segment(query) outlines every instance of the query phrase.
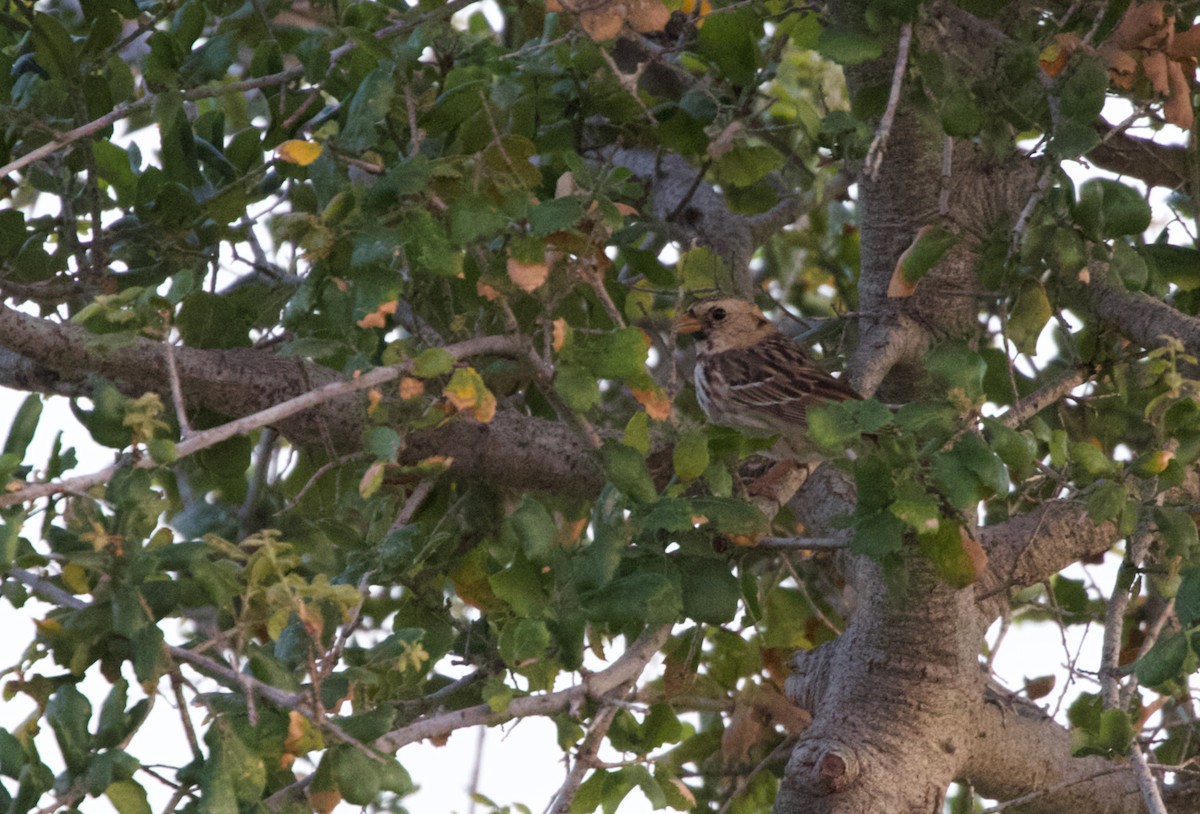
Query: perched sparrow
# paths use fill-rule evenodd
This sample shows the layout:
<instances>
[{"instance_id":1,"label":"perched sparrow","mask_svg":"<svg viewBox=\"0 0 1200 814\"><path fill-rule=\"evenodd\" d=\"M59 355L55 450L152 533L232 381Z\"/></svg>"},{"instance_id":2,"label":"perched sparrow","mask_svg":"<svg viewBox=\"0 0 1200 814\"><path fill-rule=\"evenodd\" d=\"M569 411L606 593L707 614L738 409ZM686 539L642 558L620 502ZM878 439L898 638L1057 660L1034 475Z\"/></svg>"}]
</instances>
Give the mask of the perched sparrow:
<instances>
[{"instance_id":1,"label":"perched sparrow","mask_svg":"<svg viewBox=\"0 0 1200 814\"><path fill-rule=\"evenodd\" d=\"M822 458L807 436L807 407L814 405L861 398L849 384L817 368L799 345L784 335L751 303L742 299L722 298L699 301L675 322L679 333L704 333L704 341L699 345L694 375L698 402L712 422L758 435L779 434L787 445L784 455L802 463L816 462Z\"/></svg>"}]
</instances>

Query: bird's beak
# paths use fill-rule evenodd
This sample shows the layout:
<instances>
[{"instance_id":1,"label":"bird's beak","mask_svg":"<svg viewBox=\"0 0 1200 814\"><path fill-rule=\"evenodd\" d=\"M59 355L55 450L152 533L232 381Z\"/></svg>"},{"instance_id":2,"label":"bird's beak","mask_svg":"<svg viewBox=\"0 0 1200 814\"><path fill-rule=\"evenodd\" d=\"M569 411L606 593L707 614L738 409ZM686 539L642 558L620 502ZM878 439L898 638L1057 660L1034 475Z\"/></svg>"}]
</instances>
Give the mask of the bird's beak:
<instances>
[{"instance_id":1,"label":"bird's beak","mask_svg":"<svg viewBox=\"0 0 1200 814\"><path fill-rule=\"evenodd\" d=\"M679 334L688 334L701 332L703 327L699 319L689 312L684 312L675 320L675 331Z\"/></svg>"}]
</instances>

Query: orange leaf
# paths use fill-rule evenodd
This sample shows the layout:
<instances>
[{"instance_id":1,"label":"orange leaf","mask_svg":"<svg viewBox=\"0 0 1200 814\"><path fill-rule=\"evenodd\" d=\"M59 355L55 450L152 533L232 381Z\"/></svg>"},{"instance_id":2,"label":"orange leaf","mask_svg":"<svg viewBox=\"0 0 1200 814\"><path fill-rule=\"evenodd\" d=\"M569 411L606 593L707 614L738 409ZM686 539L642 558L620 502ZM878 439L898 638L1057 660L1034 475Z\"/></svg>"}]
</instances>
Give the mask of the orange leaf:
<instances>
[{"instance_id":1,"label":"orange leaf","mask_svg":"<svg viewBox=\"0 0 1200 814\"><path fill-rule=\"evenodd\" d=\"M399 384L399 395L401 399L408 400L422 395L424 391L424 383L419 379L412 377L403 377Z\"/></svg>"},{"instance_id":2,"label":"orange leaf","mask_svg":"<svg viewBox=\"0 0 1200 814\"><path fill-rule=\"evenodd\" d=\"M1138 5L1132 3L1123 16L1121 21L1108 39L1116 43L1123 49L1132 49L1136 47L1146 47L1145 40L1166 27L1165 4L1157 1Z\"/></svg>"},{"instance_id":3,"label":"orange leaf","mask_svg":"<svg viewBox=\"0 0 1200 814\"><path fill-rule=\"evenodd\" d=\"M968 533L965 527L961 527L960 531L963 549L972 564L974 571L974 579L977 580L987 568L989 559L987 553L976 539Z\"/></svg>"},{"instance_id":4,"label":"orange leaf","mask_svg":"<svg viewBox=\"0 0 1200 814\"><path fill-rule=\"evenodd\" d=\"M1185 31L1175 33L1168 49L1169 56L1174 59L1182 59L1187 58L1200 59L1200 26L1194 26Z\"/></svg>"},{"instance_id":5,"label":"orange leaf","mask_svg":"<svg viewBox=\"0 0 1200 814\"><path fill-rule=\"evenodd\" d=\"M1155 93L1167 96L1170 92L1169 61L1164 52L1152 52L1145 55L1142 62L1143 71L1150 82Z\"/></svg>"},{"instance_id":6,"label":"orange leaf","mask_svg":"<svg viewBox=\"0 0 1200 814\"><path fill-rule=\"evenodd\" d=\"M627 16L627 21L637 32L642 33L656 32L664 30L670 19L670 12L660 0L635 0L631 3Z\"/></svg>"},{"instance_id":7,"label":"orange leaf","mask_svg":"<svg viewBox=\"0 0 1200 814\"><path fill-rule=\"evenodd\" d=\"M382 394L378 388L371 388L368 392L368 397L369 403L367 411L369 415L374 415L375 412L382 400Z\"/></svg>"},{"instance_id":8,"label":"orange leaf","mask_svg":"<svg viewBox=\"0 0 1200 814\"><path fill-rule=\"evenodd\" d=\"M647 414L653 419L662 421L668 419L671 414L671 403L665 392L654 385L650 388L631 388L632 394L643 406Z\"/></svg>"},{"instance_id":9,"label":"orange leaf","mask_svg":"<svg viewBox=\"0 0 1200 814\"><path fill-rule=\"evenodd\" d=\"M555 352L560 351L565 344L567 336L567 323L565 319L559 318L552 321L552 347Z\"/></svg>"},{"instance_id":10,"label":"orange leaf","mask_svg":"<svg viewBox=\"0 0 1200 814\"><path fill-rule=\"evenodd\" d=\"M490 302L495 300L501 296L500 292L490 285L482 280L478 280L476 284L476 293Z\"/></svg>"},{"instance_id":11,"label":"orange leaf","mask_svg":"<svg viewBox=\"0 0 1200 814\"><path fill-rule=\"evenodd\" d=\"M625 21L623 15L617 10L609 6L605 6L598 9L581 14L578 22L590 38L597 41L613 39L621 32Z\"/></svg>"},{"instance_id":12,"label":"orange leaf","mask_svg":"<svg viewBox=\"0 0 1200 814\"><path fill-rule=\"evenodd\" d=\"M335 789L329 789L327 790L310 790L308 794L310 804L314 810L314 814L330 814L333 810L341 801L341 794Z\"/></svg>"},{"instance_id":13,"label":"orange leaf","mask_svg":"<svg viewBox=\"0 0 1200 814\"><path fill-rule=\"evenodd\" d=\"M292 139L284 142L277 146L275 152L280 159L286 162L301 166L307 166L315 161L322 153L323 149L321 145L313 142Z\"/></svg>"},{"instance_id":14,"label":"orange leaf","mask_svg":"<svg viewBox=\"0 0 1200 814\"><path fill-rule=\"evenodd\" d=\"M1169 62L1168 75L1170 90L1169 97L1163 109L1164 116L1171 123L1185 130L1191 130L1194 119L1194 112L1191 101L1191 93L1187 76L1180 62L1175 60Z\"/></svg>"},{"instance_id":15,"label":"orange leaf","mask_svg":"<svg viewBox=\"0 0 1200 814\"><path fill-rule=\"evenodd\" d=\"M544 262L529 263L517 259L510 256L507 262L507 272L510 279L522 290L527 293L532 293L545 283L549 275L549 266Z\"/></svg>"}]
</instances>

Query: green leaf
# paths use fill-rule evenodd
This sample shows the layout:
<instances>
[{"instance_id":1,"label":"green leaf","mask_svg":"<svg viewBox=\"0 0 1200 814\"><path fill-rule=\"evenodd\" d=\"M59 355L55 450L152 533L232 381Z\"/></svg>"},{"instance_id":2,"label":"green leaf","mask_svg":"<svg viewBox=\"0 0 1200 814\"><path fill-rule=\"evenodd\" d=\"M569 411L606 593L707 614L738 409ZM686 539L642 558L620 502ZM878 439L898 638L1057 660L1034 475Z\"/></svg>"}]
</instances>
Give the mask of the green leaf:
<instances>
[{"instance_id":1,"label":"green leaf","mask_svg":"<svg viewBox=\"0 0 1200 814\"><path fill-rule=\"evenodd\" d=\"M31 394L23 400L14 417L3 448L3 455L13 455L18 460L23 460L28 447L34 436L42 411L42 400L37 394Z\"/></svg>"},{"instance_id":2,"label":"green leaf","mask_svg":"<svg viewBox=\"0 0 1200 814\"><path fill-rule=\"evenodd\" d=\"M958 522L943 520L934 531L918 535L918 547L932 562L937 573L946 583L955 588L961 588L970 584L976 579L977 573L976 565L964 547L963 532L962 526Z\"/></svg>"},{"instance_id":3,"label":"green leaf","mask_svg":"<svg viewBox=\"0 0 1200 814\"><path fill-rule=\"evenodd\" d=\"M689 482L701 476L709 466L709 457L707 436L703 431L694 430L681 433L677 439L673 449L673 466L676 474L683 482Z\"/></svg>"},{"instance_id":4,"label":"green leaf","mask_svg":"<svg viewBox=\"0 0 1200 814\"><path fill-rule=\"evenodd\" d=\"M860 29L842 25L833 25L824 29L818 38L817 49L822 56L842 65L855 65L879 58L882 54L882 45L879 38L875 35Z\"/></svg>"},{"instance_id":5,"label":"green leaf","mask_svg":"<svg viewBox=\"0 0 1200 814\"><path fill-rule=\"evenodd\" d=\"M524 618L510 621L503 626L499 635L498 644L500 655L510 667L518 667L528 661L545 657L551 642L551 635L545 623L540 620Z\"/></svg>"},{"instance_id":6,"label":"green leaf","mask_svg":"<svg viewBox=\"0 0 1200 814\"><path fill-rule=\"evenodd\" d=\"M1030 433L1011 429L1000 420L988 418L982 421L989 444L1011 472L1014 479L1019 482L1033 471L1037 450L1037 443Z\"/></svg>"},{"instance_id":7,"label":"green leaf","mask_svg":"<svg viewBox=\"0 0 1200 814\"><path fill-rule=\"evenodd\" d=\"M1120 182L1107 179L1091 179L1080 187L1077 201L1073 209L1073 218L1086 235L1095 240L1117 237L1124 235L1139 235L1150 225L1151 212L1148 204L1137 190Z\"/></svg>"},{"instance_id":8,"label":"green leaf","mask_svg":"<svg viewBox=\"0 0 1200 814\"><path fill-rule=\"evenodd\" d=\"M917 482L905 480L896 485L896 498L889 507L889 511L916 533L931 533L938 529L941 516L938 500Z\"/></svg>"},{"instance_id":9,"label":"green leaf","mask_svg":"<svg viewBox=\"0 0 1200 814\"><path fill-rule=\"evenodd\" d=\"M1109 83L1109 76L1107 68L1099 58L1081 54L1065 82L1058 97L1060 118L1081 126L1093 127L1103 108Z\"/></svg>"},{"instance_id":10,"label":"green leaf","mask_svg":"<svg viewBox=\"0 0 1200 814\"><path fill-rule=\"evenodd\" d=\"M1117 518L1123 510L1128 499L1128 488L1122 483L1103 480L1096 483L1096 489L1088 496L1087 505L1088 516L1096 523L1100 523Z\"/></svg>"},{"instance_id":11,"label":"green leaf","mask_svg":"<svg viewBox=\"0 0 1200 814\"><path fill-rule=\"evenodd\" d=\"M1008 319L1008 337L1016 346L1019 352L1031 356L1036 353L1037 341L1052 315L1052 309L1044 286L1036 280L1030 280L1023 285L1012 306Z\"/></svg>"},{"instance_id":12,"label":"green leaf","mask_svg":"<svg viewBox=\"0 0 1200 814\"><path fill-rule=\"evenodd\" d=\"M766 145L752 145L739 143L714 162L711 170L715 181L723 186L748 187L782 167L785 162L785 157L774 148Z\"/></svg>"},{"instance_id":13,"label":"green leaf","mask_svg":"<svg viewBox=\"0 0 1200 814\"><path fill-rule=\"evenodd\" d=\"M391 106L395 91L394 81L391 70L378 68L367 75L358 86L347 108L345 125L338 137L340 145L350 153L360 153L375 145L377 127L383 124Z\"/></svg>"},{"instance_id":14,"label":"green leaf","mask_svg":"<svg viewBox=\"0 0 1200 814\"><path fill-rule=\"evenodd\" d=\"M630 327L603 334L593 334L573 333L563 352L563 359L590 370L596 377L615 379L634 379L644 375L648 351L645 336L639 328Z\"/></svg>"},{"instance_id":15,"label":"green leaf","mask_svg":"<svg viewBox=\"0 0 1200 814\"><path fill-rule=\"evenodd\" d=\"M697 47L702 56L712 61L731 82L737 85L749 85L754 81L756 69L763 63L757 40L763 29L760 17L748 8L733 9L728 13L707 15L699 32Z\"/></svg>"},{"instance_id":16,"label":"green leaf","mask_svg":"<svg viewBox=\"0 0 1200 814\"><path fill-rule=\"evenodd\" d=\"M507 545L519 546L530 562L539 565L548 562L555 550L554 540L557 532L557 528L551 516L539 502L529 495L523 495L518 505L505 519L501 528L501 540Z\"/></svg>"},{"instance_id":17,"label":"green leaf","mask_svg":"<svg viewBox=\"0 0 1200 814\"><path fill-rule=\"evenodd\" d=\"M613 580L597 594L584 601L584 610L590 620L619 624L639 623L653 626L677 621L683 611L684 603L680 582L659 571L645 570Z\"/></svg>"},{"instance_id":18,"label":"green leaf","mask_svg":"<svg viewBox=\"0 0 1200 814\"><path fill-rule=\"evenodd\" d=\"M635 449L613 441L606 441L601 451L606 472L610 481L623 493L632 500L639 503L649 503L654 501L658 494L646 466L644 456Z\"/></svg>"},{"instance_id":19,"label":"green leaf","mask_svg":"<svg viewBox=\"0 0 1200 814\"><path fill-rule=\"evenodd\" d=\"M412 361L412 372L414 376L421 378L430 378L440 376L450 372L456 363L455 357L441 348L429 348L417 355Z\"/></svg>"},{"instance_id":20,"label":"green leaf","mask_svg":"<svg viewBox=\"0 0 1200 814\"><path fill-rule=\"evenodd\" d=\"M116 746L128 733L128 726L130 722L130 717L125 710L127 700L128 682L123 678L118 678L114 683L112 688L101 707L96 734L96 745L105 748Z\"/></svg>"},{"instance_id":21,"label":"green leaf","mask_svg":"<svg viewBox=\"0 0 1200 814\"><path fill-rule=\"evenodd\" d=\"M973 138L983 126L983 117L972 93L965 88L956 88L948 97L942 100L940 116L942 126L945 134L958 138Z\"/></svg>"},{"instance_id":22,"label":"green leaf","mask_svg":"<svg viewBox=\"0 0 1200 814\"><path fill-rule=\"evenodd\" d=\"M1200 542L1195 521L1188 512L1170 507L1156 507L1153 511L1154 521L1166 546L1168 557L1181 556L1185 563L1194 563L1200 551Z\"/></svg>"},{"instance_id":23,"label":"green leaf","mask_svg":"<svg viewBox=\"0 0 1200 814\"><path fill-rule=\"evenodd\" d=\"M181 305L176 318L176 325L185 343L191 347L226 349L236 347L249 347L251 343L249 332L251 325L250 316L241 312L237 305L228 296L201 291L197 291L188 296Z\"/></svg>"},{"instance_id":24,"label":"green leaf","mask_svg":"<svg viewBox=\"0 0 1200 814\"><path fill-rule=\"evenodd\" d=\"M91 704L72 682L60 687L51 698L46 707L46 719L53 731L67 767L72 773L78 773L86 767L91 746L91 740L87 728L92 712Z\"/></svg>"},{"instance_id":25,"label":"green leaf","mask_svg":"<svg viewBox=\"0 0 1200 814\"><path fill-rule=\"evenodd\" d=\"M541 202L532 209L529 214L530 231L534 235L543 236L575 227L585 214L581 199L575 196L565 196Z\"/></svg>"},{"instance_id":26,"label":"green leaf","mask_svg":"<svg viewBox=\"0 0 1200 814\"><path fill-rule=\"evenodd\" d=\"M736 613L741 594L741 590L737 580L723 561L708 557L683 557L678 560L681 581L684 615L698 622L717 625L725 624L732 621Z\"/></svg>"},{"instance_id":27,"label":"green leaf","mask_svg":"<svg viewBox=\"0 0 1200 814\"><path fill-rule=\"evenodd\" d=\"M1193 567L1182 570L1180 583L1175 595L1176 605L1176 611L1181 627L1190 628L1200 619L1200 568Z\"/></svg>"},{"instance_id":28,"label":"green leaf","mask_svg":"<svg viewBox=\"0 0 1200 814\"><path fill-rule=\"evenodd\" d=\"M1176 632L1159 639L1147 654L1135 663L1134 670L1140 684L1149 688L1160 687L1170 681L1180 679L1193 673L1200 662L1190 643L1189 632Z\"/></svg>"},{"instance_id":29,"label":"green leaf","mask_svg":"<svg viewBox=\"0 0 1200 814\"><path fill-rule=\"evenodd\" d=\"M926 359L926 366L930 373L945 386L948 392L958 390L969 399L973 401L983 395L983 378L986 372L986 363L980 355L963 343L955 341L942 344L933 350Z\"/></svg>"},{"instance_id":30,"label":"green leaf","mask_svg":"<svg viewBox=\"0 0 1200 814\"><path fill-rule=\"evenodd\" d=\"M1120 278L1128 290L1141 290L1145 288L1149 275L1148 267L1145 260L1137 250L1123 241L1117 241L1113 244L1110 267Z\"/></svg>"},{"instance_id":31,"label":"green leaf","mask_svg":"<svg viewBox=\"0 0 1200 814\"><path fill-rule=\"evenodd\" d=\"M893 415L885 405L872 399L831 402L811 407L807 410L808 436L823 449L842 449L857 440L864 434L872 433L891 423Z\"/></svg>"},{"instance_id":32,"label":"green leaf","mask_svg":"<svg viewBox=\"0 0 1200 814\"><path fill-rule=\"evenodd\" d=\"M145 789L138 782L131 780L122 780L111 784L104 791L105 795L119 814L152 814Z\"/></svg>"},{"instance_id":33,"label":"green leaf","mask_svg":"<svg viewBox=\"0 0 1200 814\"><path fill-rule=\"evenodd\" d=\"M854 535L849 548L853 553L865 555L880 562L884 557L900 550L903 545L904 523L888 511L880 511L856 519Z\"/></svg>"},{"instance_id":34,"label":"green leaf","mask_svg":"<svg viewBox=\"0 0 1200 814\"><path fill-rule=\"evenodd\" d=\"M1184 291L1190 291L1200 288L1200 251L1195 248L1160 243L1141 246L1138 250L1159 278L1177 286Z\"/></svg>"},{"instance_id":35,"label":"green leaf","mask_svg":"<svg viewBox=\"0 0 1200 814\"><path fill-rule=\"evenodd\" d=\"M1109 475L1114 475L1117 470L1117 464L1095 445L1085 441L1078 441L1069 443L1068 451L1071 461L1081 468L1082 472L1094 478Z\"/></svg>"},{"instance_id":36,"label":"green leaf","mask_svg":"<svg viewBox=\"0 0 1200 814\"><path fill-rule=\"evenodd\" d=\"M686 252L679 259L677 269L681 286L687 290L723 289L729 282L729 275L720 257L705 247L697 247Z\"/></svg>"},{"instance_id":37,"label":"green leaf","mask_svg":"<svg viewBox=\"0 0 1200 814\"><path fill-rule=\"evenodd\" d=\"M563 363L558 365L555 372L554 385L555 391L572 411L582 413L590 409L598 403L600 398L599 384L596 375L586 368L578 364Z\"/></svg>"},{"instance_id":38,"label":"green leaf","mask_svg":"<svg viewBox=\"0 0 1200 814\"><path fill-rule=\"evenodd\" d=\"M373 803L379 793L383 777L382 766L378 759L368 755L354 745L339 745L330 750L332 754L332 776L338 790L347 803L358 806L365 806Z\"/></svg>"},{"instance_id":39,"label":"green leaf","mask_svg":"<svg viewBox=\"0 0 1200 814\"><path fill-rule=\"evenodd\" d=\"M897 263L898 268L903 278L910 283L916 283L926 275L960 240L958 235L939 225L927 225L920 228L914 241L903 253Z\"/></svg>"}]
</instances>

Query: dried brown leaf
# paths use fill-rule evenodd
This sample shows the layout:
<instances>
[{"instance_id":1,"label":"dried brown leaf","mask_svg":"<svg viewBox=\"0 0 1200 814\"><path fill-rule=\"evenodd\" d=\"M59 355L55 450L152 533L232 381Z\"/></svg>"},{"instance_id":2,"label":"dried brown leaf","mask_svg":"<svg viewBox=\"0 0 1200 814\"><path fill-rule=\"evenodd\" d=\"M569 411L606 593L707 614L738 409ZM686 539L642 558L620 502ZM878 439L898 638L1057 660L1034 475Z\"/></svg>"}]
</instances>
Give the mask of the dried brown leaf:
<instances>
[{"instance_id":1,"label":"dried brown leaf","mask_svg":"<svg viewBox=\"0 0 1200 814\"><path fill-rule=\"evenodd\" d=\"M1163 113L1167 121L1189 132L1194 122L1194 112L1191 100L1191 91L1188 78L1180 61L1173 60L1169 62L1168 77L1170 88L1168 99L1163 108Z\"/></svg>"}]
</instances>

